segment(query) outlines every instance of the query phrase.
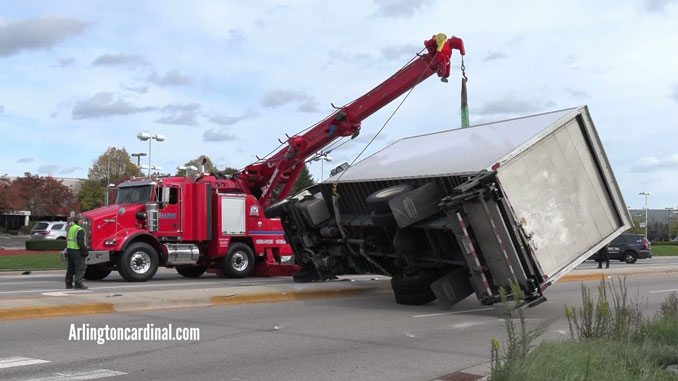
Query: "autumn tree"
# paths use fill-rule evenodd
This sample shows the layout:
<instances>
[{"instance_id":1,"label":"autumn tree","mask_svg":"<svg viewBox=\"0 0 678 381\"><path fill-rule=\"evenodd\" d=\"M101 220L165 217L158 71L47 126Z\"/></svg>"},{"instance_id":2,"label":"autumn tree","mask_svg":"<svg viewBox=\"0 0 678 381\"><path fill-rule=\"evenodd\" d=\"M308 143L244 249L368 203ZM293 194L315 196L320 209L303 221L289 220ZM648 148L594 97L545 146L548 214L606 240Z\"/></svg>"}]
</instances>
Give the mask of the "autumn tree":
<instances>
[{"instance_id":1,"label":"autumn tree","mask_svg":"<svg viewBox=\"0 0 678 381\"><path fill-rule=\"evenodd\" d=\"M13 182L6 178L0 178L0 212L3 212L17 210L21 210L21 200L20 196L15 187L11 187Z\"/></svg>"},{"instance_id":2,"label":"autumn tree","mask_svg":"<svg viewBox=\"0 0 678 381\"><path fill-rule=\"evenodd\" d=\"M125 149L118 149L115 147L109 147L94 163L88 172L88 180L99 180L105 182L116 184L134 177L144 176L137 165L132 162L129 155Z\"/></svg>"},{"instance_id":3,"label":"autumn tree","mask_svg":"<svg viewBox=\"0 0 678 381\"><path fill-rule=\"evenodd\" d=\"M13 210L25 210L30 211L32 216L67 216L71 210L79 210L80 207L77 199L71 190L60 181L50 176L42 177L26 172L23 177L19 177L9 184L5 181L2 186L4 195L2 199L9 200L6 205Z\"/></svg>"},{"instance_id":4,"label":"autumn tree","mask_svg":"<svg viewBox=\"0 0 678 381\"><path fill-rule=\"evenodd\" d=\"M82 207L85 210L96 208L104 205L105 201L108 184L114 184L116 185L133 177L144 176L138 166L131 161L130 156L124 148L109 147L94 163L88 172L88 178L82 185L79 194L79 200ZM112 201L115 196L115 192L110 193Z\"/></svg>"}]
</instances>

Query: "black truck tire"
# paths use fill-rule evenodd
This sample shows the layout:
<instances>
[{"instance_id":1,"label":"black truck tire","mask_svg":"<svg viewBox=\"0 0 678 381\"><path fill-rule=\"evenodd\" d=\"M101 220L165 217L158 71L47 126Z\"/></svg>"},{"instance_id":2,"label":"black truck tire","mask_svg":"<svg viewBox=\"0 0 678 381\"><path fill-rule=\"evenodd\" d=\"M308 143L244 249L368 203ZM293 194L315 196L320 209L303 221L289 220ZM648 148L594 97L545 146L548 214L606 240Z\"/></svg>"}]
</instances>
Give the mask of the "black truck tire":
<instances>
[{"instance_id":1,"label":"black truck tire","mask_svg":"<svg viewBox=\"0 0 678 381\"><path fill-rule=\"evenodd\" d=\"M395 294L396 303L403 305L421 305L426 304L435 300L436 298L435 294L429 289L428 291L423 291L416 293L406 293L402 294L396 293Z\"/></svg>"},{"instance_id":2,"label":"black truck tire","mask_svg":"<svg viewBox=\"0 0 678 381\"><path fill-rule=\"evenodd\" d=\"M118 270L120 274L125 280L135 282L142 282L151 279L157 271L159 264L159 259L156 250L149 244L142 242L138 242L130 245L118 258Z\"/></svg>"},{"instance_id":3,"label":"black truck tire","mask_svg":"<svg viewBox=\"0 0 678 381\"><path fill-rule=\"evenodd\" d=\"M249 276L253 272L255 265L255 259L253 251L247 244L236 242L230 245L227 255L221 260L220 269L223 275L232 278L243 278Z\"/></svg>"},{"instance_id":4,"label":"black truck tire","mask_svg":"<svg viewBox=\"0 0 678 381\"><path fill-rule=\"evenodd\" d=\"M387 213L391 213L391 211L388 202L392 199L404 193L408 192L413 189L410 185L404 184L399 184L379 190L373 193L366 198L366 203L369 210L378 214Z\"/></svg>"},{"instance_id":5,"label":"black truck tire","mask_svg":"<svg viewBox=\"0 0 678 381\"><path fill-rule=\"evenodd\" d=\"M107 277L112 271L111 269L96 265L88 265L85 272L84 277L87 280L101 280Z\"/></svg>"},{"instance_id":6,"label":"black truck tire","mask_svg":"<svg viewBox=\"0 0 678 381\"><path fill-rule=\"evenodd\" d=\"M438 272L433 270L424 270L412 275L396 276L392 277L391 284L394 293L399 294L410 294L419 293L425 291L430 291L430 285L439 278Z\"/></svg>"},{"instance_id":7,"label":"black truck tire","mask_svg":"<svg viewBox=\"0 0 678 381\"><path fill-rule=\"evenodd\" d=\"M293 278L294 282L299 283L309 283L314 281L317 280L317 275L315 270L299 270L293 274Z\"/></svg>"},{"instance_id":8,"label":"black truck tire","mask_svg":"<svg viewBox=\"0 0 678 381\"><path fill-rule=\"evenodd\" d=\"M392 227L398 225L392 213L390 211L387 213L379 213L373 212L369 215L372 222L375 227Z\"/></svg>"},{"instance_id":9,"label":"black truck tire","mask_svg":"<svg viewBox=\"0 0 678 381\"><path fill-rule=\"evenodd\" d=\"M191 278L195 278L199 277L204 274L207 268L204 266L178 266L180 267L176 267L176 269L177 273L184 277Z\"/></svg>"}]
</instances>

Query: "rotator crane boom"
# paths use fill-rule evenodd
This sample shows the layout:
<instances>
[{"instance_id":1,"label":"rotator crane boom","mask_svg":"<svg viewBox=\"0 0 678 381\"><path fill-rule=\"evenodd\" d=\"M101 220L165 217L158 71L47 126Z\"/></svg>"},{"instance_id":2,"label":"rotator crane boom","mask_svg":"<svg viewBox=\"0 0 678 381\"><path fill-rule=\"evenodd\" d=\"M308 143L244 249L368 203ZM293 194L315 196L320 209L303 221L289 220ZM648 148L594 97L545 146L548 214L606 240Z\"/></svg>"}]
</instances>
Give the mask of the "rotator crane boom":
<instances>
[{"instance_id":1,"label":"rotator crane boom","mask_svg":"<svg viewBox=\"0 0 678 381\"><path fill-rule=\"evenodd\" d=\"M264 207L270 206L273 202L287 197L304 167L306 159L336 139L347 136L357 136L361 128L362 121L383 107L435 73L446 83L449 75L452 49L460 50L461 55L465 55L464 42L455 36L449 39L443 34L439 34L424 42L426 53L417 55L415 59L369 92L338 110L304 133L288 137L287 144L268 159L254 163L246 167L238 177L253 194L258 197L260 204ZM273 192L279 185L280 190L273 198Z\"/></svg>"}]
</instances>

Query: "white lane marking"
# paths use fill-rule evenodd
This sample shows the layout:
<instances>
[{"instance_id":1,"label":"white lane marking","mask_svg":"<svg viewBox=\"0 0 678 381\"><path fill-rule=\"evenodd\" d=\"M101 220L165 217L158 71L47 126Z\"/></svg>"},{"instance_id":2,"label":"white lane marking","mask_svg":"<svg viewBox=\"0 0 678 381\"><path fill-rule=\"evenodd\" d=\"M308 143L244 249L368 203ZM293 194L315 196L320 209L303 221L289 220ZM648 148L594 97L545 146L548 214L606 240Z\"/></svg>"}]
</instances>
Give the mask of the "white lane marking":
<instances>
[{"instance_id":1,"label":"white lane marking","mask_svg":"<svg viewBox=\"0 0 678 381\"><path fill-rule=\"evenodd\" d=\"M47 360L34 359L22 357L11 357L9 358L0 358L0 368L6 368L31 365L51 362Z\"/></svg>"},{"instance_id":2,"label":"white lane marking","mask_svg":"<svg viewBox=\"0 0 678 381\"><path fill-rule=\"evenodd\" d=\"M452 328L465 328L477 325L481 325L485 323L481 322L462 322L464 323L453 324L449 326Z\"/></svg>"},{"instance_id":3,"label":"white lane marking","mask_svg":"<svg viewBox=\"0 0 678 381\"><path fill-rule=\"evenodd\" d=\"M116 371L100 369L82 372L66 373L53 373L53 376L46 377L40 378L33 378L28 381L71 381L90 380L118 376L122 375L126 375L127 373Z\"/></svg>"},{"instance_id":4,"label":"white lane marking","mask_svg":"<svg viewBox=\"0 0 678 381\"><path fill-rule=\"evenodd\" d=\"M419 315L415 315L413 316L414 318L427 317L437 316L448 315L458 314L472 312L485 311L490 310L494 310L494 308L483 308L481 309L477 309L462 311L449 312Z\"/></svg>"},{"instance_id":5,"label":"white lane marking","mask_svg":"<svg viewBox=\"0 0 678 381\"><path fill-rule=\"evenodd\" d=\"M67 296L75 294L89 293L92 291L84 290L79 290L75 291L66 291L52 292L48 292L42 293L42 295L49 296Z\"/></svg>"},{"instance_id":6,"label":"white lane marking","mask_svg":"<svg viewBox=\"0 0 678 381\"><path fill-rule=\"evenodd\" d=\"M667 292L671 292L678 291L678 289L667 289L665 290L661 290L649 291L649 293L656 293Z\"/></svg>"},{"instance_id":7,"label":"white lane marking","mask_svg":"<svg viewBox=\"0 0 678 381\"><path fill-rule=\"evenodd\" d=\"M172 284L164 283L153 284L135 285L115 286L99 287L93 288L89 288L90 292L93 291L107 289L132 288L164 287L169 286L177 286L200 285L231 284L238 287L239 283L229 282L195 282L193 283L176 283ZM63 289L43 289L41 290L32 290L10 291L4 291L0 292L0 294L30 293L33 292L57 292ZM247 284L240 284L243 286L250 285L249 283Z\"/></svg>"},{"instance_id":8,"label":"white lane marking","mask_svg":"<svg viewBox=\"0 0 678 381\"><path fill-rule=\"evenodd\" d=\"M28 278L23 278L27 280L27 282L4 282L0 283L0 285L23 285L28 284L47 283L53 283L50 281L33 281Z\"/></svg>"}]
</instances>

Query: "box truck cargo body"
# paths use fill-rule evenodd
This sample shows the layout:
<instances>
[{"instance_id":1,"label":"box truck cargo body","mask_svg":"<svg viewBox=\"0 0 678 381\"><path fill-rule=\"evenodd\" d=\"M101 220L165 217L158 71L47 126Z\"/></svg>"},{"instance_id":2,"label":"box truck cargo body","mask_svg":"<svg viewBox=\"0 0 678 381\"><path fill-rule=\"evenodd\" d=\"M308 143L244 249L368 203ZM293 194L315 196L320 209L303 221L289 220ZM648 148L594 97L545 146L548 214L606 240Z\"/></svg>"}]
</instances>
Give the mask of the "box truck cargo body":
<instances>
[{"instance_id":1,"label":"box truck cargo body","mask_svg":"<svg viewBox=\"0 0 678 381\"><path fill-rule=\"evenodd\" d=\"M325 280L339 274L370 273L390 275L397 303L422 304L436 299L453 304L473 293L484 305L498 302L500 287L509 291L511 283L520 285L522 301L529 304L544 301L542 291L633 224L586 106L525 117L406 138L396 142L325 181L268 209L267 214L281 217L287 238L303 268L294 276L297 281Z\"/></svg>"}]
</instances>

